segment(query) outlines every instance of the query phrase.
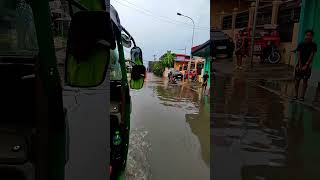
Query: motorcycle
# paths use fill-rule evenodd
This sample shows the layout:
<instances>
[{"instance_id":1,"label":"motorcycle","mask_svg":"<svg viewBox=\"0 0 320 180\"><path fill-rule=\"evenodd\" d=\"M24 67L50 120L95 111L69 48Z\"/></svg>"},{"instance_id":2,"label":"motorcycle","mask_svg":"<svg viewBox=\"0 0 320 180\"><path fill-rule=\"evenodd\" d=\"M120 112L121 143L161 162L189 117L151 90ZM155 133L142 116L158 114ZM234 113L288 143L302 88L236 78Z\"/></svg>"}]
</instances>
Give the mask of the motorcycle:
<instances>
[{"instance_id":1,"label":"motorcycle","mask_svg":"<svg viewBox=\"0 0 320 180\"><path fill-rule=\"evenodd\" d=\"M270 40L267 45L263 50L263 53L261 58L259 59L261 59L261 63L266 63L275 64L280 62L281 56L281 55L279 51L275 45Z\"/></svg>"},{"instance_id":2,"label":"motorcycle","mask_svg":"<svg viewBox=\"0 0 320 180\"><path fill-rule=\"evenodd\" d=\"M172 77L169 78L169 83L172 84L177 84L176 78Z\"/></svg>"}]
</instances>

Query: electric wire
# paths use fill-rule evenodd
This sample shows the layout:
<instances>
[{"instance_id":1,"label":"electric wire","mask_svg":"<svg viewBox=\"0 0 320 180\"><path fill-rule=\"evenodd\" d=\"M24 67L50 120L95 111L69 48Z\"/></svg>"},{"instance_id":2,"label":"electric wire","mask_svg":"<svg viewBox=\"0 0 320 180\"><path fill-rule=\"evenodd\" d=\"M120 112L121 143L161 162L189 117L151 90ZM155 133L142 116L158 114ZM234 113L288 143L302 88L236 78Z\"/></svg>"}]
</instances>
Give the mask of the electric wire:
<instances>
[{"instance_id":1,"label":"electric wire","mask_svg":"<svg viewBox=\"0 0 320 180\"><path fill-rule=\"evenodd\" d=\"M154 15L162 18L164 19L168 19L167 20L182 24L185 24L191 27L193 27L193 25L182 21L178 21L174 19L169 18L169 17L158 15ZM120 1L124 1L131 5L137 7L135 8L139 8L151 14L154 14L154 12L150 10L146 9L142 7L140 7L137 5L136 5L133 3L127 0L122 0ZM195 26L195 27L203 29L211 29L206 27Z\"/></svg>"},{"instance_id":2,"label":"electric wire","mask_svg":"<svg viewBox=\"0 0 320 180\"><path fill-rule=\"evenodd\" d=\"M133 9L141 13L150 17L153 17L157 19L158 20L162 21L176 25L180 25L179 26L183 25L186 27L184 28L189 28L190 30L190 24L184 23L180 23L180 24L176 22L180 22L179 21L175 22L173 22L177 20L172 21L174 20L169 20L165 18L159 18L162 16L157 16L142 10L136 7L129 6L126 4L124 4L124 3L117 0L112 0L115 2L120 5L125 6L125 7ZM194 29L197 30L209 31L210 29L211 28L196 27L196 25ZM191 26L193 26L192 24Z\"/></svg>"}]
</instances>

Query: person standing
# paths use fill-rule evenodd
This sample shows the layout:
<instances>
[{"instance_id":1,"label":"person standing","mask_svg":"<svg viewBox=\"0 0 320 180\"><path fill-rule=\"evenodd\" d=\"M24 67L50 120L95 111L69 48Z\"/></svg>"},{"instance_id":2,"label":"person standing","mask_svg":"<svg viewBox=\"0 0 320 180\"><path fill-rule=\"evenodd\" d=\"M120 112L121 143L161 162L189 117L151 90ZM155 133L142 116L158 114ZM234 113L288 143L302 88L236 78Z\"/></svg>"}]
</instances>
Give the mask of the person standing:
<instances>
[{"instance_id":1,"label":"person standing","mask_svg":"<svg viewBox=\"0 0 320 180\"><path fill-rule=\"evenodd\" d=\"M305 33L305 37L303 42L299 43L298 48L297 46L298 58L298 62L295 69L295 94L296 92L294 99L298 99L300 83L302 79L303 81L303 90L302 95L300 99L302 102L304 99L305 95L308 85L308 81L311 76L311 67L315 53L317 52L317 45L314 41L313 43L313 38L314 32L311 30L307 30Z\"/></svg>"},{"instance_id":2,"label":"person standing","mask_svg":"<svg viewBox=\"0 0 320 180\"><path fill-rule=\"evenodd\" d=\"M244 52L244 41L243 37L240 36L241 30L236 36L236 48L235 52L237 60L237 69L242 69L242 59Z\"/></svg>"},{"instance_id":3,"label":"person standing","mask_svg":"<svg viewBox=\"0 0 320 180\"><path fill-rule=\"evenodd\" d=\"M206 70L205 75L203 75L203 81L202 85L203 91L204 93L206 91L207 83L209 78L208 71L207 72Z\"/></svg>"}]
</instances>

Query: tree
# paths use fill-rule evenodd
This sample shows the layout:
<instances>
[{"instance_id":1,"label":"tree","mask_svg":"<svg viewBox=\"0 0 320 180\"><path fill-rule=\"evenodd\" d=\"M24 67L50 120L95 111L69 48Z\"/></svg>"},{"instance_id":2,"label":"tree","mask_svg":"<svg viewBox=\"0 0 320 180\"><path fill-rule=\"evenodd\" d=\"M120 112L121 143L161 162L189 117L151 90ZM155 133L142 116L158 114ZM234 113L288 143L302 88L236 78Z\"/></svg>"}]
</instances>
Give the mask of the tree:
<instances>
[{"instance_id":1,"label":"tree","mask_svg":"<svg viewBox=\"0 0 320 180\"><path fill-rule=\"evenodd\" d=\"M172 51L167 51L166 53L162 55L159 59L161 61L158 61L153 64L153 73L158 76L162 76L164 71L166 67L170 68L174 67L174 63L176 55L173 53L170 52Z\"/></svg>"},{"instance_id":2,"label":"tree","mask_svg":"<svg viewBox=\"0 0 320 180\"><path fill-rule=\"evenodd\" d=\"M166 67L170 68L174 67L174 65L175 57L176 57L174 53L171 53L171 51L167 51L165 54L160 57L160 62L161 60L163 67L164 65L164 69Z\"/></svg>"},{"instance_id":3,"label":"tree","mask_svg":"<svg viewBox=\"0 0 320 180\"><path fill-rule=\"evenodd\" d=\"M153 73L158 76L162 76L164 71L164 68L161 61L158 61L154 63L152 69L153 69Z\"/></svg>"}]
</instances>

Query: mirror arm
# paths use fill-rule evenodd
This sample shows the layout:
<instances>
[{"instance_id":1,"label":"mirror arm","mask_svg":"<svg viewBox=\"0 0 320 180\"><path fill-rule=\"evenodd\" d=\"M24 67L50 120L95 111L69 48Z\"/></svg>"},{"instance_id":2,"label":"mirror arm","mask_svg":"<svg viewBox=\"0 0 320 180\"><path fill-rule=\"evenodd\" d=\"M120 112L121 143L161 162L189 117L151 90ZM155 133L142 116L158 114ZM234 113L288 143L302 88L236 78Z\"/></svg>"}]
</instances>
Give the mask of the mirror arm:
<instances>
[{"instance_id":1,"label":"mirror arm","mask_svg":"<svg viewBox=\"0 0 320 180\"><path fill-rule=\"evenodd\" d=\"M129 62L135 65L137 64L133 61L131 60L126 60L126 62Z\"/></svg>"},{"instance_id":2,"label":"mirror arm","mask_svg":"<svg viewBox=\"0 0 320 180\"><path fill-rule=\"evenodd\" d=\"M136 46L136 45L135 41L128 31L123 27L122 28L122 29L130 38L133 42L134 46L135 48Z\"/></svg>"},{"instance_id":3,"label":"mirror arm","mask_svg":"<svg viewBox=\"0 0 320 180\"><path fill-rule=\"evenodd\" d=\"M97 43L107 48L108 48L112 45L110 43L105 40L99 40Z\"/></svg>"}]
</instances>

